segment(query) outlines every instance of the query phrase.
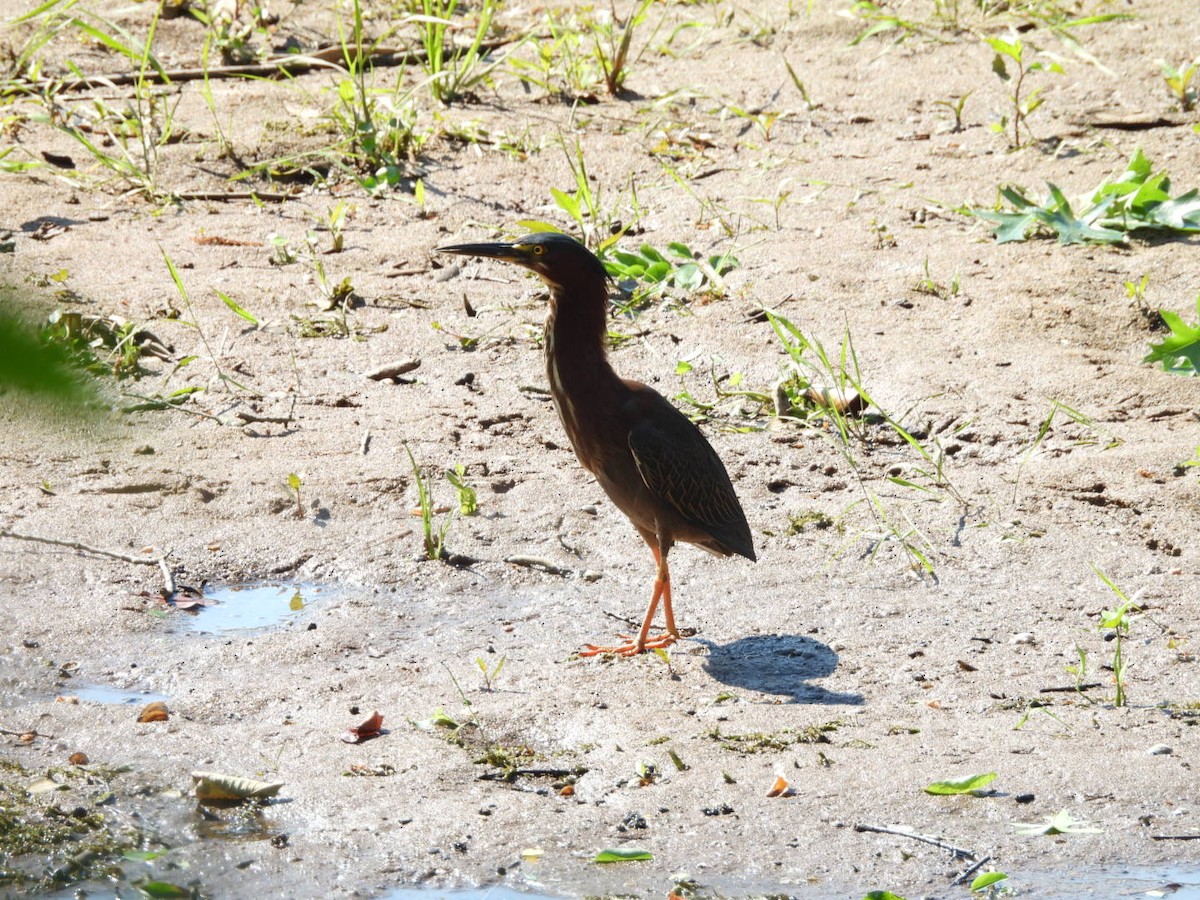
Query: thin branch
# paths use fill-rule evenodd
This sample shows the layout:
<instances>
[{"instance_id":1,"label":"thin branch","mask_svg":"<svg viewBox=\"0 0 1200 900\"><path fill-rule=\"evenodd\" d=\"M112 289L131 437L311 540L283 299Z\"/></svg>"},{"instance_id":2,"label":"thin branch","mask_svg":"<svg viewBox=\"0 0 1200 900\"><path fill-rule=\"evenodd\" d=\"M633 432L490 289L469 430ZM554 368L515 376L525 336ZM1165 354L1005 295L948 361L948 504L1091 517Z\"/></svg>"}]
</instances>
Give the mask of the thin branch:
<instances>
[{"instance_id":1,"label":"thin branch","mask_svg":"<svg viewBox=\"0 0 1200 900\"><path fill-rule=\"evenodd\" d=\"M61 92L75 92L94 88L147 83L162 84L222 78L292 76L306 74L318 69L344 70L346 51L339 45L304 55L292 54L274 57L261 63L167 70L153 70L95 75L59 82L45 78L34 81L13 81L12 86L43 90L53 88ZM375 67L404 66L426 62L429 54L422 49L379 48L365 55L365 62ZM480 51L494 50L513 42L514 38L498 38L481 43ZM449 61L461 49L456 47L448 47L442 56Z\"/></svg>"},{"instance_id":2,"label":"thin branch","mask_svg":"<svg viewBox=\"0 0 1200 900\"><path fill-rule=\"evenodd\" d=\"M890 827L866 824L858 824L854 826L855 832L872 832L899 836L930 844L952 853L955 857L973 860L977 857L974 851L954 846L937 837L920 834L899 826Z\"/></svg>"},{"instance_id":3,"label":"thin branch","mask_svg":"<svg viewBox=\"0 0 1200 900\"><path fill-rule=\"evenodd\" d=\"M951 881L951 887L965 883L981 868L993 859L993 856L989 854L975 862Z\"/></svg>"},{"instance_id":4,"label":"thin branch","mask_svg":"<svg viewBox=\"0 0 1200 900\"><path fill-rule=\"evenodd\" d=\"M89 545L79 542L29 534L8 529L0 530L0 538L7 538L63 547L88 554L106 557L134 564L149 565L157 565L162 573L164 585L164 596L168 598L174 595L176 587L173 574L167 563L167 553L151 558L134 556Z\"/></svg>"}]
</instances>

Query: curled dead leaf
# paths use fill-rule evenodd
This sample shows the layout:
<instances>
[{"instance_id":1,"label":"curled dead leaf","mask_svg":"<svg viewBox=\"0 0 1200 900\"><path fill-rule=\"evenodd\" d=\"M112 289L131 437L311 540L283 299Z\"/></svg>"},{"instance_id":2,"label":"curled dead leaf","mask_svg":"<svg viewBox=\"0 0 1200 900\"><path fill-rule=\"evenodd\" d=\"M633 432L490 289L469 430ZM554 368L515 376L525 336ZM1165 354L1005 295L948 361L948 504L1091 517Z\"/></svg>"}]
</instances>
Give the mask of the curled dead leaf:
<instances>
[{"instance_id":1,"label":"curled dead leaf","mask_svg":"<svg viewBox=\"0 0 1200 900\"><path fill-rule=\"evenodd\" d=\"M71 754L68 760L70 764L81 766L89 763L89 757L84 752L76 752Z\"/></svg>"},{"instance_id":2,"label":"curled dead leaf","mask_svg":"<svg viewBox=\"0 0 1200 900\"><path fill-rule=\"evenodd\" d=\"M575 795L575 789L574 785L568 784L561 788L558 793L561 796L567 797Z\"/></svg>"},{"instance_id":3,"label":"curled dead leaf","mask_svg":"<svg viewBox=\"0 0 1200 900\"><path fill-rule=\"evenodd\" d=\"M773 786L766 796L770 798L775 797L789 797L795 795L795 790L791 787L786 779L781 776L777 776Z\"/></svg>"},{"instance_id":4,"label":"curled dead leaf","mask_svg":"<svg viewBox=\"0 0 1200 900\"><path fill-rule=\"evenodd\" d=\"M63 703L73 705L79 705L79 698L74 695L61 695L55 698L55 703Z\"/></svg>"},{"instance_id":5,"label":"curled dead leaf","mask_svg":"<svg viewBox=\"0 0 1200 900\"><path fill-rule=\"evenodd\" d=\"M844 415L859 415L866 411L867 402L858 392L851 388L841 389L812 387L807 390L805 395L809 402L817 406L825 408Z\"/></svg>"},{"instance_id":6,"label":"curled dead leaf","mask_svg":"<svg viewBox=\"0 0 1200 900\"><path fill-rule=\"evenodd\" d=\"M195 771L190 774L193 779L195 796L200 802L226 802L268 798L276 795L283 786L283 782L265 782L247 778L203 771Z\"/></svg>"},{"instance_id":7,"label":"curled dead leaf","mask_svg":"<svg viewBox=\"0 0 1200 900\"><path fill-rule=\"evenodd\" d=\"M355 744L380 736L383 732L382 727L383 717L377 710L361 724L352 728L340 735L340 739L345 742Z\"/></svg>"},{"instance_id":8,"label":"curled dead leaf","mask_svg":"<svg viewBox=\"0 0 1200 900\"><path fill-rule=\"evenodd\" d=\"M146 705L139 714L137 721L140 723L163 721L167 721L169 717L168 709L165 703L161 701L155 701Z\"/></svg>"}]
</instances>

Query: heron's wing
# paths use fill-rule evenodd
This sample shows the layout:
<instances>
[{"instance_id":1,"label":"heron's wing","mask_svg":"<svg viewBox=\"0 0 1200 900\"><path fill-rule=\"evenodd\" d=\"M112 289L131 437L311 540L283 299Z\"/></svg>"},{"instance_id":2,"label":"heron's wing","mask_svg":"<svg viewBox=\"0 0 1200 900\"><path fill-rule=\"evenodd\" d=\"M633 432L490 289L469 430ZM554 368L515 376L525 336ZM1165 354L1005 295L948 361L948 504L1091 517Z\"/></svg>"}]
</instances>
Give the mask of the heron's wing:
<instances>
[{"instance_id":1,"label":"heron's wing","mask_svg":"<svg viewBox=\"0 0 1200 900\"><path fill-rule=\"evenodd\" d=\"M670 504L683 518L710 533L725 550L753 558L753 547L748 525L725 468L720 459L697 427L659 394L653 392L653 399L646 396L639 398L643 411L629 431L629 448L642 480L655 497Z\"/></svg>"}]
</instances>

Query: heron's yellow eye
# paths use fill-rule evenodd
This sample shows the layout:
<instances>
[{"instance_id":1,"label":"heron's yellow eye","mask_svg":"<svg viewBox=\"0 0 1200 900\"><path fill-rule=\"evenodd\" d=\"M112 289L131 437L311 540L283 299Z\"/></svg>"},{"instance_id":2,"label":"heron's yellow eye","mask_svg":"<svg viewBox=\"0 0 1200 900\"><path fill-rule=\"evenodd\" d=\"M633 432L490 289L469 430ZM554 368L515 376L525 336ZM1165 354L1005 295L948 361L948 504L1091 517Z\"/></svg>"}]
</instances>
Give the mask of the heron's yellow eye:
<instances>
[{"instance_id":1,"label":"heron's yellow eye","mask_svg":"<svg viewBox=\"0 0 1200 900\"><path fill-rule=\"evenodd\" d=\"M536 256L540 256L544 254L545 250L544 246L536 244L532 246L532 253Z\"/></svg>"}]
</instances>

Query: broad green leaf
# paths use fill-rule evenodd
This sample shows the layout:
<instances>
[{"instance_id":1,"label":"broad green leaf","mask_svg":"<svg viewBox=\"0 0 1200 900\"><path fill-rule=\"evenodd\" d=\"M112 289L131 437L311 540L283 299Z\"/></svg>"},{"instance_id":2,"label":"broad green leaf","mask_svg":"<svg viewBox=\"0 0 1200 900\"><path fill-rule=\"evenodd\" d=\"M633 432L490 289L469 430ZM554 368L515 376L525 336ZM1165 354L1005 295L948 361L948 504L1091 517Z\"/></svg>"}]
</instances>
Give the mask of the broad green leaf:
<instances>
[{"instance_id":1,"label":"broad green leaf","mask_svg":"<svg viewBox=\"0 0 1200 900\"><path fill-rule=\"evenodd\" d=\"M698 290L704 285L704 277L698 266L693 263L687 263L676 270L673 280L676 286L691 293Z\"/></svg>"},{"instance_id":2,"label":"broad green leaf","mask_svg":"<svg viewBox=\"0 0 1200 900\"><path fill-rule=\"evenodd\" d=\"M739 267L741 262L736 257L730 253L726 253L709 257L709 266L721 276Z\"/></svg>"},{"instance_id":3,"label":"broad green leaf","mask_svg":"<svg viewBox=\"0 0 1200 900\"><path fill-rule=\"evenodd\" d=\"M1026 240L1038 221L1036 217L1029 213L1011 213L980 209L972 209L968 211L975 216L996 223L997 227L994 233L998 243L1018 242Z\"/></svg>"},{"instance_id":4,"label":"broad green leaf","mask_svg":"<svg viewBox=\"0 0 1200 900\"><path fill-rule=\"evenodd\" d=\"M598 852L592 862L604 864L627 861L646 861L653 860L653 855L648 851L637 849L605 849Z\"/></svg>"},{"instance_id":5,"label":"broad green leaf","mask_svg":"<svg viewBox=\"0 0 1200 900\"><path fill-rule=\"evenodd\" d=\"M935 795L957 795L975 792L981 789L996 779L998 773L993 772L970 776L960 779L954 779L934 782L924 788L925 793Z\"/></svg>"},{"instance_id":6,"label":"broad green leaf","mask_svg":"<svg viewBox=\"0 0 1200 900\"><path fill-rule=\"evenodd\" d=\"M1100 833L1104 830L1090 825L1084 820L1075 818L1069 811L1065 809L1039 823L1012 823L1019 834L1030 836L1047 836L1073 834Z\"/></svg>"},{"instance_id":7,"label":"broad green leaf","mask_svg":"<svg viewBox=\"0 0 1200 900\"><path fill-rule=\"evenodd\" d=\"M164 850L158 851L139 851L131 850L121 854L125 860L148 862L166 854L168 851Z\"/></svg>"},{"instance_id":8,"label":"broad green leaf","mask_svg":"<svg viewBox=\"0 0 1200 900\"><path fill-rule=\"evenodd\" d=\"M1187 373L1190 365L1190 374L1200 374L1200 295L1197 299L1198 325L1187 325L1180 316L1169 310L1159 310L1159 314L1171 330L1171 334L1160 342L1150 344L1150 352L1142 362L1161 362L1164 370L1179 373ZM1179 359L1186 360L1187 365L1181 365Z\"/></svg>"},{"instance_id":9,"label":"broad green leaf","mask_svg":"<svg viewBox=\"0 0 1200 900\"><path fill-rule=\"evenodd\" d=\"M642 244L639 251L644 258L654 262L665 262L665 258L662 254L649 244Z\"/></svg>"},{"instance_id":10,"label":"broad green leaf","mask_svg":"<svg viewBox=\"0 0 1200 900\"><path fill-rule=\"evenodd\" d=\"M555 188L551 188L551 194L557 205L566 212L573 219L577 221L581 220L581 209L579 201L576 197L572 195Z\"/></svg>"},{"instance_id":11,"label":"broad green leaf","mask_svg":"<svg viewBox=\"0 0 1200 900\"><path fill-rule=\"evenodd\" d=\"M872 891L863 896L863 900L904 900L904 898L889 891L883 890L881 891Z\"/></svg>"},{"instance_id":12,"label":"broad green leaf","mask_svg":"<svg viewBox=\"0 0 1200 900\"><path fill-rule=\"evenodd\" d=\"M665 260L660 260L655 262L645 270L645 280L655 283L663 281L672 273L673 269L672 265Z\"/></svg>"},{"instance_id":13,"label":"broad green leaf","mask_svg":"<svg viewBox=\"0 0 1200 900\"><path fill-rule=\"evenodd\" d=\"M972 881L969 889L973 892L977 892L1007 879L1007 874L1000 872L989 872L979 876Z\"/></svg>"},{"instance_id":14,"label":"broad green leaf","mask_svg":"<svg viewBox=\"0 0 1200 900\"><path fill-rule=\"evenodd\" d=\"M1088 242L1119 243L1125 240L1124 232L1113 229L1095 226L1089 221L1077 217L1072 210L1069 202L1058 187L1052 184L1048 184L1053 203L1053 207L1043 209L1035 213L1037 219L1055 231L1061 244L1068 245ZM1093 208L1091 217L1096 218L1103 211L1099 208Z\"/></svg>"},{"instance_id":15,"label":"broad green leaf","mask_svg":"<svg viewBox=\"0 0 1200 900\"><path fill-rule=\"evenodd\" d=\"M1200 190L1194 189L1174 199L1167 199L1146 210L1145 220L1167 229L1188 232L1200 232Z\"/></svg>"},{"instance_id":16,"label":"broad green leaf","mask_svg":"<svg viewBox=\"0 0 1200 900\"><path fill-rule=\"evenodd\" d=\"M152 881L134 885L146 897L155 898L189 898L194 895L190 889L164 881Z\"/></svg>"},{"instance_id":17,"label":"broad green leaf","mask_svg":"<svg viewBox=\"0 0 1200 900\"><path fill-rule=\"evenodd\" d=\"M540 233L545 232L558 233L562 233L561 229L549 223L538 220L519 220L515 223L525 229L531 232Z\"/></svg>"}]
</instances>

